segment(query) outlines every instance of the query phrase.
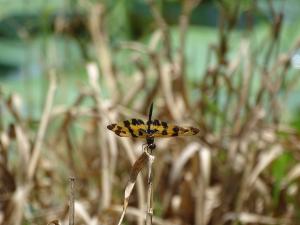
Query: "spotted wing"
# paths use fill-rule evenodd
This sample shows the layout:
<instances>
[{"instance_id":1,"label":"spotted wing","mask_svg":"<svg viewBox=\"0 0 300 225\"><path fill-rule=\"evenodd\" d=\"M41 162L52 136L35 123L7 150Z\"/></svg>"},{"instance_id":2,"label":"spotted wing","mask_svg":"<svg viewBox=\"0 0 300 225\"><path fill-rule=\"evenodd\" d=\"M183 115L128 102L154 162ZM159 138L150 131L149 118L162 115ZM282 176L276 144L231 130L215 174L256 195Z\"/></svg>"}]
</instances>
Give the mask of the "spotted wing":
<instances>
[{"instance_id":1,"label":"spotted wing","mask_svg":"<svg viewBox=\"0 0 300 225\"><path fill-rule=\"evenodd\" d=\"M122 122L111 124L107 126L108 129L112 131L119 136L124 137L147 138L147 126L145 121L138 119L132 119L130 120L126 120Z\"/></svg>"},{"instance_id":2,"label":"spotted wing","mask_svg":"<svg viewBox=\"0 0 300 225\"><path fill-rule=\"evenodd\" d=\"M144 138L151 136L152 137L164 137L187 136L191 136L197 134L199 131L199 129L192 127L183 127L175 125L169 124L166 122L155 120L151 121L150 130L150 134L147 133L148 126L147 122L144 121L139 119L132 119L130 120L126 120L122 122L117 123L108 125L107 128L112 131L119 136L123 137L127 137Z\"/></svg>"},{"instance_id":3,"label":"spotted wing","mask_svg":"<svg viewBox=\"0 0 300 225\"><path fill-rule=\"evenodd\" d=\"M175 125L169 124L166 122L161 121L157 120L153 120L150 128L152 132L152 137L168 137L185 136L189 136L196 135L199 131L199 129L192 127L183 127Z\"/></svg>"}]
</instances>

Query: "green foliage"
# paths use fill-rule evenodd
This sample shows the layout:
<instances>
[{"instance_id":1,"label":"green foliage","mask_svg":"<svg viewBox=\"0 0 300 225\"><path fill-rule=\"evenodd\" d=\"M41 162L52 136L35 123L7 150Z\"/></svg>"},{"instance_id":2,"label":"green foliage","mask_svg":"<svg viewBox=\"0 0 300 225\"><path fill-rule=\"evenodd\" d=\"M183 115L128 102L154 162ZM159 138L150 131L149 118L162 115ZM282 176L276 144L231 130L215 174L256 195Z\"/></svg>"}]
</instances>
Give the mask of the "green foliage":
<instances>
[{"instance_id":1,"label":"green foliage","mask_svg":"<svg viewBox=\"0 0 300 225\"><path fill-rule=\"evenodd\" d=\"M278 206L280 194L282 186L282 182L283 178L287 175L288 170L291 169L291 165L293 165L294 161L294 160L293 156L289 153L287 152L283 154L274 161L272 165L272 176L274 179L273 196L274 204Z\"/></svg>"}]
</instances>

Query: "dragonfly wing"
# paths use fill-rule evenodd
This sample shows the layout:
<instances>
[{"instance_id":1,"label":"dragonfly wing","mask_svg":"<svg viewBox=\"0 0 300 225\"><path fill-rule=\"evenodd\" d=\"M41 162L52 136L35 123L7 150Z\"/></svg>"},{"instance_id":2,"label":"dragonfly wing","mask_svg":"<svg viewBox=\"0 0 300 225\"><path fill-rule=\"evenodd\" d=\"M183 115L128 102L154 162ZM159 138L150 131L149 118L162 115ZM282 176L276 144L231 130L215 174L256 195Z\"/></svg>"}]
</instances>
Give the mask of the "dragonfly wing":
<instances>
[{"instance_id":1,"label":"dragonfly wing","mask_svg":"<svg viewBox=\"0 0 300 225\"><path fill-rule=\"evenodd\" d=\"M166 122L157 120L153 120L155 121L152 121L151 129L153 133L152 136L155 137L166 137L185 136L191 136L197 134L199 131L199 129L192 127L183 127L175 125L169 124Z\"/></svg>"},{"instance_id":2,"label":"dragonfly wing","mask_svg":"<svg viewBox=\"0 0 300 225\"><path fill-rule=\"evenodd\" d=\"M108 125L107 128L112 131L119 136L124 137L147 138L147 128L146 124L143 120L137 119L132 119L130 120L126 120L122 122L117 123Z\"/></svg>"},{"instance_id":3,"label":"dragonfly wing","mask_svg":"<svg viewBox=\"0 0 300 225\"><path fill-rule=\"evenodd\" d=\"M146 138L150 136L153 137L164 137L187 136L191 136L197 134L199 131L199 129L192 127L183 127L175 125L169 124L166 122L155 120L151 121L150 126L150 133L148 134L147 132L149 123L139 119L132 119L130 120L126 120L122 122L117 123L108 125L107 128L112 131L119 136L124 137Z\"/></svg>"}]
</instances>

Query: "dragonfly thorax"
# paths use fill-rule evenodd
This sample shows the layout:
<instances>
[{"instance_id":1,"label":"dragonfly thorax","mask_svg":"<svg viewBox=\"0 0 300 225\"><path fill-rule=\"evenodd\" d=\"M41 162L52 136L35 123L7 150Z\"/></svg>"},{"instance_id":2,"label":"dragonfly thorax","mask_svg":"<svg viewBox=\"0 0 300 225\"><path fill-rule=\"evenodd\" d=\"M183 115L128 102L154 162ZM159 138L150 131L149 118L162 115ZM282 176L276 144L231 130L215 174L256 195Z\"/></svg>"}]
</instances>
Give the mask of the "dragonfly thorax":
<instances>
[{"instance_id":1,"label":"dragonfly thorax","mask_svg":"<svg viewBox=\"0 0 300 225\"><path fill-rule=\"evenodd\" d=\"M147 143L147 147L148 146L150 150L154 150L156 147L155 143L154 142L154 137L147 137L146 139Z\"/></svg>"}]
</instances>

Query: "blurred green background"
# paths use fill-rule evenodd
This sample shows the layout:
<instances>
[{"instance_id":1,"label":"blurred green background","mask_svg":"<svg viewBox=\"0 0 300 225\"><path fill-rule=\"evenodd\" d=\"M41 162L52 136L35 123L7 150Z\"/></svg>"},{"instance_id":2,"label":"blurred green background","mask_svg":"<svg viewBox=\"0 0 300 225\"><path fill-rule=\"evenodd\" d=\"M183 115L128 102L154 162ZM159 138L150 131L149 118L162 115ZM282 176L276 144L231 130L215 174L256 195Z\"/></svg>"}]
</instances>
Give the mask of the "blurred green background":
<instances>
[{"instance_id":1,"label":"blurred green background","mask_svg":"<svg viewBox=\"0 0 300 225\"><path fill-rule=\"evenodd\" d=\"M8 1L2 0L0 11L0 79L1 87L10 91L16 91L24 97L28 107L29 114L39 114L42 106L47 84L47 71L51 68L55 68L59 73L60 84L65 88L59 90L64 102L69 101L76 95L76 91L81 83L85 83L87 79L85 66L87 61L92 60L96 57L90 38L87 25L85 21L87 15L86 2L77 0L53 0L49 1L41 0L20 0ZM133 66L126 60L128 52L119 48L120 43L134 40L146 43L154 27L153 20L148 6L142 0L128 1L115 0L111 1L106 0L106 21L111 45L116 51L114 59L118 68L122 70L124 75L130 76ZM188 76L191 81L196 81L200 79L205 67L207 53L210 46L218 40L218 20L219 16L218 1L210 1L206 0L193 11L191 18L191 26L188 30L186 46L186 55L188 64L187 71ZM269 25L271 18L268 1L257 1L258 7L255 12L252 32L245 33L247 13L251 8L250 0L243 0L241 4L241 14L238 24L231 37L230 46L231 50L238 49L241 40L245 37L250 37L254 47L259 48L259 42L268 36L270 32ZM281 9L284 2L284 19L282 35L280 39L280 47L276 50L280 53L287 50L300 34L300 5L298 0L290 0L286 1L276 0L273 5L276 11ZM168 24L172 27L172 45L178 46L178 17L180 13L181 2L174 0L158 1ZM293 90L287 102L288 109L287 118L300 106L300 91ZM68 24L68 28L57 32L57 21ZM227 1L229 9L234 1ZM296 72L297 57L295 57L294 67ZM232 50L229 54L236 54Z\"/></svg>"}]
</instances>

